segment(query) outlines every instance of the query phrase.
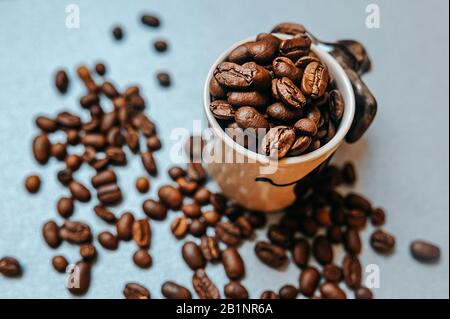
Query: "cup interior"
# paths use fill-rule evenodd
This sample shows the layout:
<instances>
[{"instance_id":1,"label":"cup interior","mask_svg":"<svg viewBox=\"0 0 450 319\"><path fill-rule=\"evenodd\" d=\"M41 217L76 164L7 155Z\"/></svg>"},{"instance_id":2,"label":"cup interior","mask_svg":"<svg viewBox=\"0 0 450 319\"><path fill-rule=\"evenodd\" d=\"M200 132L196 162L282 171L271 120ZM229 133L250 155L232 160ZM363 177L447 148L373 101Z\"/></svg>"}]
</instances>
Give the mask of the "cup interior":
<instances>
[{"instance_id":1,"label":"cup interior","mask_svg":"<svg viewBox=\"0 0 450 319\"><path fill-rule=\"evenodd\" d=\"M336 82L336 86L343 96L345 104L345 110L340 124L335 135L330 141L313 152L293 157L286 157L278 160L277 165L283 166L311 161L316 159L328 153L339 146L344 139L351 126L355 112L355 99L352 86L344 70L332 56L322 48L316 45L312 44L311 49L326 65ZM210 110L211 97L209 91L209 84L216 68L221 62L225 61L229 54L237 47L247 42L256 40L255 36L236 43L223 53L219 57L214 63L209 71L204 87L204 110L209 123L215 134L219 138L235 151L263 164L268 165L272 161L268 156L254 152L244 147L237 143L224 131L215 118ZM282 34L273 34L281 39L288 39L293 36Z\"/></svg>"}]
</instances>

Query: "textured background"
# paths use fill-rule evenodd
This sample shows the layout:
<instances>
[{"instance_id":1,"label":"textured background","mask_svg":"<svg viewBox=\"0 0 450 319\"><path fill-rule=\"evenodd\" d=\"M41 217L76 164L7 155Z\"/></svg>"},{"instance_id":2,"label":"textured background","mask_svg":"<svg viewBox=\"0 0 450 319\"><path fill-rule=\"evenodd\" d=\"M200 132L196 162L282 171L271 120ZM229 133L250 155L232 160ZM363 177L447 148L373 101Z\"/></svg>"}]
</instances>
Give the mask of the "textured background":
<instances>
[{"instance_id":1,"label":"textured background","mask_svg":"<svg viewBox=\"0 0 450 319\"><path fill-rule=\"evenodd\" d=\"M0 276L0 298L65 298L70 296L64 287L64 277L50 268L50 258L57 253L46 246L41 237L41 225L47 219L56 218L55 205L57 198L67 192L57 183L54 173L61 165L53 161L47 167L39 167L31 157L30 142L36 131L32 119L39 113L52 115L64 108L75 110L83 88L73 80L69 95L62 97L52 87L52 74L57 67L66 67L73 77L75 65L103 60L109 67L108 74L120 87L139 82L150 105L149 112L157 120L165 147L157 156L161 177L153 181L151 195L138 195L133 188L135 178L144 172L136 158L127 168L119 170L121 188L129 190L125 201L116 211L131 210L142 217L140 206L143 198L154 196L158 186L167 181L165 171L169 165L170 129L176 127L191 127L190 120L202 118L202 86L209 66L222 51L236 41L269 29L279 22L286 20L301 22L323 39L356 38L366 44L374 62L374 70L365 79L379 100L379 113L375 123L363 140L354 145L343 147L336 158L338 162L350 159L356 162L360 173L359 190L387 209L388 221L386 229L397 236L397 252L391 257L381 257L366 248L362 257L364 264L377 263L381 270L381 287L374 292L379 298L449 298L448 242L449 238L449 199L448 18L448 1L375 1L381 8L381 29L366 29L365 24L367 1L243 0L220 1L192 0L138 1L88 0L4 1L0 2L0 107L2 114L0 126L0 256L16 255L26 267L22 280L6 280ZM133 243L121 243L118 251L105 253L100 247L100 258L93 272L93 282L87 298L121 298L124 282L137 281L147 286L155 297L160 297L160 285L169 278L190 287L191 273L180 257L180 243L167 231L174 213L166 221L153 223L154 240L151 250L155 265L149 270L139 270L132 263ZM258 262L253 252L253 243L248 242L240 250L246 259L247 273L244 283L255 298L267 288L277 289L286 283L297 283L299 271L292 265L284 272L272 270ZM414 262L408 252L409 241L416 238L426 238L442 246L443 257L439 265L425 266ZM40 195L30 197L23 189L24 176L35 171L45 178ZM77 204L74 218L86 219L97 230L108 229L92 212L91 204ZM81 11L81 29L65 29L65 5L77 3ZM137 20L142 11L154 12L161 16L163 24L157 31L142 27ZM165 68L173 74L174 87L160 90L154 79L154 72ZM149 46L159 36L170 40L170 52L158 56ZM112 40L109 29L117 22L125 27L126 37L121 44ZM207 270L221 288L227 282L221 266L208 266ZM73 262L78 256L78 248L65 244L58 250ZM79 175L89 179L90 170L85 169ZM366 246L370 228L364 233Z\"/></svg>"}]
</instances>

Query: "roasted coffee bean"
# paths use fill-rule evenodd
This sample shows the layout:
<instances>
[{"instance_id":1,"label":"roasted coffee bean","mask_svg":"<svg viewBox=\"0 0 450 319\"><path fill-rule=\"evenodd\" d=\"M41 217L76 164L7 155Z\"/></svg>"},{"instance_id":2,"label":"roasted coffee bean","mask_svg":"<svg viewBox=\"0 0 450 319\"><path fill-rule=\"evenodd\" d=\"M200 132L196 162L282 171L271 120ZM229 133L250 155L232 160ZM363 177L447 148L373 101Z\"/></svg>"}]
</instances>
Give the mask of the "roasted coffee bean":
<instances>
[{"instance_id":1,"label":"roasted coffee bean","mask_svg":"<svg viewBox=\"0 0 450 319\"><path fill-rule=\"evenodd\" d=\"M215 231L216 237L222 242L230 246L237 246L241 242L242 234L241 236L241 231L239 227L231 223L227 222L219 222L216 224Z\"/></svg>"},{"instance_id":2,"label":"roasted coffee bean","mask_svg":"<svg viewBox=\"0 0 450 319\"><path fill-rule=\"evenodd\" d=\"M202 219L196 219L192 221L189 226L189 233L195 237L199 237L198 238L202 236L206 233L207 227L207 226L206 222Z\"/></svg>"},{"instance_id":3,"label":"roasted coffee bean","mask_svg":"<svg viewBox=\"0 0 450 319\"><path fill-rule=\"evenodd\" d=\"M368 215L372 210L372 206L370 202L365 198L359 194L351 193L346 196L345 201L346 206L350 209L359 209L367 213Z\"/></svg>"},{"instance_id":4,"label":"roasted coffee bean","mask_svg":"<svg viewBox=\"0 0 450 319\"><path fill-rule=\"evenodd\" d=\"M287 22L285 22L279 24L273 28L272 33L280 33L292 35L303 34L307 31L306 30L304 26L300 24Z\"/></svg>"},{"instance_id":5,"label":"roasted coffee bean","mask_svg":"<svg viewBox=\"0 0 450 319\"><path fill-rule=\"evenodd\" d=\"M37 136L36 136L33 141L33 151L34 157L38 163L42 164L43 165L47 163L50 157L51 153L51 144L46 134L42 134Z\"/></svg>"},{"instance_id":6,"label":"roasted coffee bean","mask_svg":"<svg viewBox=\"0 0 450 319\"><path fill-rule=\"evenodd\" d=\"M202 236L201 241L200 248L205 259L209 262L215 262L220 260L221 256L221 252L219 248L218 243L215 238L208 236Z\"/></svg>"},{"instance_id":7,"label":"roasted coffee bean","mask_svg":"<svg viewBox=\"0 0 450 319\"><path fill-rule=\"evenodd\" d=\"M265 242L258 242L255 246L255 252L258 258L264 263L269 266L273 268L280 268L284 266L288 262L288 258L285 250L281 247Z\"/></svg>"},{"instance_id":8,"label":"roasted coffee bean","mask_svg":"<svg viewBox=\"0 0 450 319\"><path fill-rule=\"evenodd\" d=\"M123 214L122 214L116 223L116 229L118 238L126 241L131 239L134 221L134 217L131 213L127 212Z\"/></svg>"},{"instance_id":9,"label":"roasted coffee bean","mask_svg":"<svg viewBox=\"0 0 450 319\"><path fill-rule=\"evenodd\" d=\"M158 195L162 203L166 204L169 208L173 210L177 210L181 207L183 200L183 196L180 191L176 188L172 186L168 185L163 185L158 191Z\"/></svg>"},{"instance_id":10,"label":"roasted coffee bean","mask_svg":"<svg viewBox=\"0 0 450 319\"><path fill-rule=\"evenodd\" d=\"M313 244L313 253L315 258L320 264L325 265L331 263L333 259L333 252L331 244L325 236L318 236L314 239Z\"/></svg>"},{"instance_id":11,"label":"roasted coffee bean","mask_svg":"<svg viewBox=\"0 0 450 319\"><path fill-rule=\"evenodd\" d=\"M344 245L347 252L352 255L358 255L361 253L362 245L360 236L358 231L354 229L350 229L345 232L344 237Z\"/></svg>"},{"instance_id":12,"label":"roasted coffee bean","mask_svg":"<svg viewBox=\"0 0 450 319\"><path fill-rule=\"evenodd\" d=\"M112 30L112 34L115 40L119 41L123 39L124 35L124 31L123 31L122 27L118 26L114 26Z\"/></svg>"},{"instance_id":13,"label":"roasted coffee bean","mask_svg":"<svg viewBox=\"0 0 450 319\"><path fill-rule=\"evenodd\" d=\"M346 299L346 295L345 293L337 284L329 282L325 282L327 283L322 284L320 288L320 290L322 298L327 299Z\"/></svg>"},{"instance_id":14,"label":"roasted coffee bean","mask_svg":"<svg viewBox=\"0 0 450 319\"><path fill-rule=\"evenodd\" d=\"M235 120L239 127L245 130L247 129L252 130L252 134L257 134L261 129L263 134L269 130L269 124L265 117L254 108L245 106L238 109L235 113Z\"/></svg>"},{"instance_id":15,"label":"roasted coffee bean","mask_svg":"<svg viewBox=\"0 0 450 319\"><path fill-rule=\"evenodd\" d=\"M81 202L86 202L90 201L91 197L90 191L83 185L80 183L75 181L71 181L68 185L68 186L73 198Z\"/></svg>"},{"instance_id":16,"label":"roasted coffee bean","mask_svg":"<svg viewBox=\"0 0 450 319\"><path fill-rule=\"evenodd\" d=\"M210 196L210 200L209 198L210 203L216 211L221 213L225 211L227 203L227 199L223 194L219 193L211 193Z\"/></svg>"},{"instance_id":17,"label":"roasted coffee bean","mask_svg":"<svg viewBox=\"0 0 450 319\"><path fill-rule=\"evenodd\" d=\"M56 121L45 116L38 116L35 120L35 122L36 126L44 132L48 133L52 133L54 132L58 129L58 125Z\"/></svg>"},{"instance_id":18,"label":"roasted coffee bean","mask_svg":"<svg viewBox=\"0 0 450 319\"><path fill-rule=\"evenodd\" d=\"M103 232L101 232L98 236L98 240L102 247L108 250L116 250L118 247L118 241L116 237L111 233L107 231Z\"/></svg>"},{"instance_id":19,"label":"roasted coffee bean","mask_svg":"<svg viewBox=\"0 0 450 319\"><path fill-rule=\"evenodd\" d=\"M193 219L201 217L202 215L201 207L197 204L196 203L192 203L190 204L186 204L182 206L182 210L186 217Z\"/></svg>"},{"instance_id":20,"label":"roasted coffee bean","mask_svg":"<svg viewBox=\"0 0 450 319\"><path fill-rule=\"evenodd\" d=\"M171 79L170 75L166 72L161 72L157 73L157 79L159 83L162 87L169 87L171 84Z\"/></svg>"},{"instance_id":21,"label":"roasted coffee bean","mask_svg":"<svg viewBox=\"0 0 450 319\"><path fill-rule=\"evenodd\" d=\"M257 212L252 212L248 215L251 223L254 228L257 229L264 227L267 221L267 218L265 214Z\"/></svg>"},{"instance_id":22,"label":"roasted coffee bean","mask_svg":"<svg viewBox=\"0 0 450 319\"><path fill-rule=\"evenodd\" d=\"M324 95L328 83L329 77L328 69L322 64L318 62L311 62L306 66L302 80L301 85L301 89L304 94L313 98L318 98Z\"/></svg>"},{"instance_id":23,"label":"roasted coffee bean","mask_svg":"<svg viewBox=\"0 0 450 319\"><path fill-rule=\"evenodd\" d=\"M308 54L310 49L311 44L311 40L306 33L297 33L293 38L287 39L282 41L280 45L280 51L283 56L285 56L293 61L297 61L301 57Z\"/></svg>"},{"instance_id":24,"label":"roasted coffee bean","mask_svg":"<svg viewBox=\"0 0 450 319\"><path fill-rule=\"evenodd\" d=\"M164 220L167 216L167 208L163 203L150 199L143 202L143 210L146 215L150 218L156 220Z\"/></svg>"},{"instance_id":25,"label":"roasted coffee bean","mask_svg":"<svg viewBox=\"0 0 450 319\"><path fill-rule=\"evenodd\" d=\"M61 238L59 234L59 228L57 224L53 221L48 221L48 222L44 224L42 232L44 239L49 247L53 248L57 248L61 243Z\"/></svg>"},{"instance_id":26,"label":"roasted coffee bean","mask_svg":"<svg viewBox=\"0 0 450 319\"><path fill-rule=\"evenodd\" d=\"M349 288L354 289L358 288L361 284L362 280L362 267L360 262L357 257L346 255L343 261L343 277L346 284Z\"/></svg>"},{"instance_id":27,"label":"roasted coffee bean","mask_svg":"<svg viewBox=\"0 0 450 319\"><path fill-rule=\"evenodd\" d=\"M354 293L355 295L355 299L367 300L372 299L373 299L373 294L371 290L369 288L365 287L360 287L356 289Z\"/></svg>"},{"instance_id":28,"label":"roasted coffee bean","mask_svg":"<svg viewBox=\"0 0 450 319\"><path fill-rule=\"evenodd\" d=\"M385 223L385 213L384 209L380 208L374 208L370 216L371 222L373 225L374 226L383 226Z\"/></svg>"},{"instance_id":29,"label":"roasted coffee bean","mask_svg":"<svg viewBox=\"0 0 450 319\"><path fill-rule=\"evenodd\" d=\"M209 203L210 195L211 194L209 190L207 188L201 187L203 188L199 188L195 193L193 198L195 202L201 205L205 205L205 204Z\"/></svg>"},{"instance_id":30,"label":"roasted coffee bean","mask_svg":"<svg viewBox=\"0 0 450 319\"><path fill-rule=\"evenodd\" d=\"M64 128L71 128L76 129L80 127L82 123L80 117L77 116L69 112L62 112L58 114L56 118L56 123L57 121L58 125Z\"/></svg>"},{"instance_id":31,"label":"roasted coffee bean","mask_svg":"<svg viewBox=\"0 0 450 319\"><path fill-rule=\"evenodd\" d=\"M279 57L275 59L274 59L272 63L272 67L275 77L280 78L286 77L290 79L294 82L298 82L301 80L302 76L303 75L301 70L296 67L292 60L285 57Z\"/></svg>"},{"instance_id":32,"label":"roasted coffee bean","mask_svg":"<svg viewBox=\"0 0 450 319\"><path fill-rule=\"evenodd\" d=\"M69 265L68 261L67 260L64 256L54 256L52 259L52 265L55 270L60 273L65 273L68 265Z\"/></svg>"},{"instance_id":33,"label":"roasted coffee bean","mask_svg":"<svg viewBox=\"0 0 450 319\"><path fill-rule=\"evenodd\" d=\"M245 267L242 258L236 248L230 247L222 252L222 261L225 271L227 275L230 279L235 280L239 279L243 277L245 273Z\"/></svg>"},{"instance_id":34,"label":"roasted coffee bean","mask_svg":"<svg viewBox=\"0 0 450 319\"><path fill-rule=\"evenodd\" d=\"M151 234L150 224L148 220L146 219L141 219L139 220L135 220L132 227L132 235L133 239L137 245L141 248L147 248L150 246L151 242L152 232Z\"/></svg>"},{"instance_id":35,"label":"roasted coffee bean","mask_svg":"<svg viewBox=\"0 0 450 319\"><path fill-rule=\"evenodd\" d=\"M299 280L300 282L299 289L302 294L308 297L312 297L318 286L320 279L320 274L318 270L316 268L312 267L308 267L304 269L303 269L300 275L300 279Z\"/></svg>"},{"instance_id":36,"label":"roasted coffee bean","mask_svg":"<svg viewBox=\"0 0 450 319\"><path fill-rule=\"evenodd\" d=\"M55 157L56 159L60 161L64 160L67 155L67 149L65 144L61 143L57 143L52 145L51 146L51 156Z\"/></svg>"},{"instance_id":37,"label":"roasted coffee bean","mask_svg":"<svg viewBox=\"0 0 450 319\"><path fill-rule=\"evenodd\" d=\"M176 217L171 224L171 230L172 232L175 236L176 237L180 239L184 237L185 237L189 230L189 222L187 218L183 217Z\"/></svg>"},{"instance_id":38,"label":"roasted coffee bean","mask_svg":"<svg viewBox=\"0 0 450 319\"><path fill-rule=\"evenodd\" d=\"M273 300L278 299L278 295L275 292L271 291L265 291L261 294L260 299L263 300Z\"/></svg>"},{"instance_id":39,"label":"roasted coffee bean","mask_svg":"<svg viewBox=\"0 0 450 319\"><path fill-rule=\"evenodd\" d=\"M150 152L143 152L142 154L141 152L141 157L142 163L147 172L151 175L156 175L157 171L157 167L152 153Z\"/></svg>"},{"instance_id":40,"label":"roasted coffee bean","mask_svg":"<svg viewBox=\"0 0 450 319\"><path fill-rule=\"evenodd\" d=\"M287 228L277 225L271 225L268 231L268 236L267 236L273 244L286 248L288 248L292 246L293 242L293 233Z\"/></svg>"},{"instance_id":41,"label":"roasted coffee bean","mask_svg":"<svg viewBox=\"0 0 450 319\"><path fill-rule=\"evenodd\" d=\"M302 111L298 110L294 111L291 110L282 103L278 102L271 105L266 109L266 113L270 116L270 118L276 121L285 122L293 121L294 120L299 119L302 115Z\"/></svg>"},{"instance_id":42,"label":"roasted coffee bean","mask_svg":"<svg viewBox=\"0 0 450 319\"><path fill-rule=\"evenodd\" d=\"M92 235L90 227L86 224L82 222L70 220L66 220L63 225L59 230L59 235L61 239L69 242L75 244L81 244L90 241Z\"/></svg>"},{"instance_id":43,"label":"roasted coffee bean","mask_svg":"<svg viewBox=\"0 0 450 319\"><path fill-rule=\"evenodd\" d=\"M143 286L136 283L127 283L124 288L123 293L126 299L141 300L147 299L151 299L151 296L149 290L144 287Z\"/></svg>"},{"instance_id":44,"label":"roasted coffee bean","mask_svg":"<svg viewBox=\"0 0 450 319\"><path fill-rule=\"evenodd\" d=\"M310 245L308 241L302 238L298 240L296 244L294 246L292 252L292 257L294 262L297 266L301 268L305 268L308 264L310 256L310 252L311 250Z\"/></svg>"},{"instance_id":45,"label":"roasted coffee bean","mask_svg":"<svg viewBox=\"0 0 450 319\"><path fill-rule=\"evenodd\" d=\"M197 294L200 299L220 299L220 293L216 286L211 280L203 269L198 269L195 273L192 280L193 286Z\"/></svg>"},{"instance_id":46,"label":"roasted coffee bean","mask_svg":"<svg viewBox=\"0 0 450 319\"><path fill-rule=\"evenodd\" d=\"M151 256L146 249L140 249L134 253L133 258L134 263L139 267L144 269L149 268L151 267L152 263L152 258Z\"/></svg>"},{"instance_id":47,"label":"roasted coffee bean","mask_svg":"<svg viewBox=\"0 0 450 319\"><path fill-rule=\"evenodd\" d=\"M39 176L35 175L30 175L32 176L28 176L25 181L25 187L28 192L33 194L37 193L40 189L41 181Z\"/></svg>"},{"instance_id":48,"label":"roasted coffee bean","mask_svg":"<svg viewBox=\"0 0 450 319\"><path fill-rule=\"evenodd\" d=\"M89 243L85 244L82 244L80 247L80 256L86 261L91 261L96 258L97 252L95 246Z\"/></svg>"},{"instance_id":49,"label":"roasted coffee bean","mask_svg":"<svg viewBox=\"0 0 450 319\"><path fill-rule=\"evenodd\" d=\"M310 146L312 141L311 137L307 136L301 136L296 139L287 155L290 156L297 156L303 154Z\"/></svg>"},{"instance_id":50,"label":"roasted coffee bean","mask_svg":"<svg viewBox=\"0 0 450 319\"><path fill-rule=\"evenodd\" d=\"M306 105L307 101L301 90L287 77L283 77L276 82L276 87L279 98L286 104L293 109L301 109Z\"/></svg>"},{"instance_id":51,"label":"roasted coffee bean","mask_svg":"<svg viewBox=\"0 0 450 319\"><path fill-rule=\"evenodd\" d=\"M323 277L326 281L338 283L341 281L342 277L342 269L339 267L333 264L328 264L323 267L322 274Z\"/></svg>"},{"instance_id":52,"label":"roasted coffee bean","mask_svg":"<svg viewBox=\"0 0 450 319\"><path fill-rule=\"evenodd\" d=\"M257 91L252 91L248 92L229 92L227 95L227 101L232 107L237 108L244 106L249 106L261 109L267 106L269 102L269 97L264 94Z\"/></svg>"},{"instance_id":53,"label":"roasted coffee bean","mask_svg":"<svg viewBox=\"0 0 450 319\"><path fill-rule=\"evenodd\" d=\"M190 291L186 288L173 282L168 282L164 283L161 288L161 292L164 297L168 299L186 300L191 299L192 299L192 295Z\"/></svg>"},{"instance_id":54,"label":"roasted coffee bean","mask_svg":"<svg viewBox=\"0 0 450 319\"><path fill-rule=\"evenodd\" d=\"M370 243L373 249L377 252L383 254L388 254L392 253L395 247L396 240L395 239L392 235L381 230L377 230L372 234L370 239Z\"/></svg>"},{"instance_id":55,"label":"roasted coffee bean","mask_svg":"<svg viewBox=\"0 0 450 319\"><path fill-rule=\"evenodd\" d=\"M318 129L314 121L310 119L307 118L303 118L298 121L294 124L294 128L296 129L299 134L304 135L311 136L315 136L317 133Z\"/></svg>"},{"instance_id":56,"label":"roasted coffee bean","mask_svg":"<svg viewBox=\"0 0 450 319\"><path fill-rule=\"evenodd\" d=\"M67 91L69 84L69 79L67 74L65 70L58 70L55 75L55 85L58 90L61 94L65 94Z\"/></svg>"},{"instance_id":57,"label":"roasted coffee bean","mask_svg":"<svg viewBox=\"0 0 450 319\"><path fill-rule=\"evenodd\" d=\"M326 234L329 241L333 244L338 244L342 242L343 237L343 233L341 227L336 225L331 225L331 226L327 228Z\"/></svg>"},{"instance_id":58,"label":"roasted coffee bean","mask_svg":"<svg viewBox=\"0 0 450 319\"><path fill-rule=\"evenodd\" d=\"M141 176L136 179L135 186L139 193L145 193L149 191L150 187L150 183L147 177Z\"/></svg>"},{"instance_id":59,"label":"roasted coffee bean","mask_svg":"<svg viewBox=\"0 0 450 319\"><path fill-rule=\"evenodd\" d=\"M71 285L68 288L69 292L75 295L84 295L88 290L90 286L91 278L91 267L90 263L81 261L76 264L74 268L70 274L68 280L77 284Z\"/></svg>"},{"instance_id":60,"label":"roasted coffee bean","mask_svg":"<svg viewBox=\"0 0 450 319\"><path fill-rule=\"evenodd\" d=\"M147 139L147 147L150 152L154 152L160 150L162 146L161 143L160 139L156 136L152 136Z\"/></svg>"},{"instance_id":61,"label":"roasted coffee bean","mask_svg":"<svg viewBox=\"0 0 450 319\"><path fill-rule=\"evenodd\" d=\"M278 127L271 128L268 132L264 137L262 141L261 148L261 153L270 157L279 159L285 157L288 152L295 141L295 132L293 129L286 126L276 126Z\"/></svg>"},{"instance_id":62,"label":"roasted coffee bean","mask_svg":"<svg viewBox=\"0 0 450 319\"><path fill-rule=\"evenodd\" d=\"M139 149L139 137L136 131L130 126L129 126L125 129L124 134L124 139L126 144L130 150L134 153L136 153Z\"/></svg>"},{"instance_id":63,"label":"roasted coffee bean","mask_svg":"<svg viewBox=\"0 0 450 319\"><path fill-rule=\"evenodd\" d=\"M74 207L73 200L70 198L66 197L62 197L58 200L57 205L57 210L60 216L64 218L68 218L69 217L73 214Z\"/></svg>"},{"instance_id":64,"label":"roasted coffee bean","mask_svg":"<svg viewBox=\"0 0 450 319\"><path fill-rule=\"evenodd\" d=\"M421 240L414 240L410 245L410 250L413 257L417 260L424 263L435 263L440 260L441 253L439 247L431 243Z\"/></svg>"},{"instance_id":65,"label":"roasted coffee bean","mask_svg":"<svg viewBox=\"0 0 450 319\"><path fill-rule=\"evenodd\" d=\"M249 62L242 65L243 66L230 62L222 62L217 67L214 73L214 77L220 84L228 89L232 89L240 90L253 88L257 90L262 90L269 87L271 82L271 77L269 71L253 62Z\"/></svg>"},{"instance_id":66,"label":"roasted coffee bean","mask_svg":"<svg viewBox=\"0 0 450 319\"><path fill-rule=\"evenodd\" d=\"M224 286L224 291L225 297L230 299L239 300L249 299L249 295L247 289L240 283L236 281L233 281Z\"/></svg>"},{"instance_id":67,"label":"roasted coffee bean","mask_svg":"<svg viewBox=\"0 0 450 319\"><path fill-rule=\"evenodd\" d=\"M222 120L233 120L235 116L235 111L233 107L227 101L221 100L217 100L210 103L210 109L212 113L217 119Z\"/></svg>"},{"instance_id":68,"label":"roasted coffee bean","mask_svg":"<svg viewBox=\"0 0 450 319\"><path fill-rule=\"evenodd\" d=\"M253 227L251 223L250 218L247 216L240 216L235 220L235 224L241 229L241 233L244 239L245 238L249 238L253 236L254 232Z\"/></svg>"},{"instance_id":69,"label":"roasted coffee bean","mask_svg":"<svg viewBox=\"0 0 450 319\"><path fill-rule=\"evenodd\" d=\"M94 210L95 214L103 220L108 223L115 223L117 219L116 220L116 216L110 211L106 208L100 205L96 205L94 208Z\"/></svg>"},{"instance_id":70,"label":"roasted coffee bean","mask_svg":"<svg viewBox=\"0 0 450 319\"><path fill-rule=\"evenodd\" d=\"M12 257L2 257L4 258L0 258L0 272L3 276L12 278L15 277L20 277L22 274L22 268L18 260Z\"/></svg>"},{"instance_id":71,"label":"roasted coffee bean","mask_svg":"<svg viewBox=\"0 0 450 319\"><path fill-rule=\"evenodd\" d=\"M221 220L222 216L221 214L216 211L212 210L210 211L208 211L203 214L203 218L208 225L210 226L214 226Z\"/></svg>"},{"instance_id":72,"label":"roasted coffee bean","mask_svg":"<svg viewBox=\"0 0 450 319\"><path fill-rule=\"evenodd\" d=\"M99 188L100 186L117 182L117 177L114 171L109 169L101 172L95 175L91 180L92 186L96 188Z\"/></svg>"},{"instance_id":73,"label":"roasted coffee bean","mask_svg":"<svg viewBox=\"0 0 450 319\"><path fill-rule=\"evenodd\" d=\"M159 27L161 23L158 17L149 14L145 14L141 16L141 23L149 27L155 27L153 28Z\"/></svg>"},{"instance_id":74,"label":"roasted coffee bean","mask_svg":"<svg viewBox=\"0 0 450 319\"><path fill-rule=\"evenodd\" d=\"M286 285L281 288L280 287L279 295L280 299L296 299L298 295L298 289L295 287L291 285Z\"/></svg>"},{"instance_id":75,"label":"roasted coffee bean","mask_svg":"<svg viewBox=\"0 0 450 319\"><path fill-rule=\"evenodd\" d=\"M182 254L183 258L188 266L193 270L198 270L196 269L204 268L206 265L206 261L199 246L197 245L193 242L187 242L183 245L182 250Z\"/></svg>"}]
</instances>

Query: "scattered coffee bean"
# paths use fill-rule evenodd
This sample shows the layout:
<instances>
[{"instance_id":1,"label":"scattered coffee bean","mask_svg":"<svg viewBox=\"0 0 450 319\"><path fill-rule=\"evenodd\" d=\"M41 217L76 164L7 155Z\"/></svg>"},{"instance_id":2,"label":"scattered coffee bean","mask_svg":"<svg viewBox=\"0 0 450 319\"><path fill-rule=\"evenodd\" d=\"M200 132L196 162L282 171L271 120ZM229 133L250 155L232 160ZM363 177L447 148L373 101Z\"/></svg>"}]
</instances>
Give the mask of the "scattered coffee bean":
<instances>
[{"instance_id":1,"label":"scattered coffee bean","mask_svg":"<svg viewBox=\"0 0 450 319\"><path fill-rule=\"evenodd\" d=\"M141 268L150 268L152 264L152 258L148 251L144 249L139 249L139 250L135 252L133 256L133 260L136 265Z\"/></svg>"},{"instance_id":2,"label":"scattered coffee bean","mask_svg":"<svg viewBox=\"0 0 450 319\"><path fill-rule=\"evenodd\" d=\"M192 295L190 291L186 288L173 282L165 282L161 288L161 291L164 297L168 299L175 299L180 300L184 299L185 300L192 299Z\"/></svg>"},{"instance_id":3,"label":"scattered coffee bean","mask_svg":"<svg viewBox=\"0 0 450 319\"><path fill-rule=\"evenodd\" d=\"M421 262L428 263L435 263L440 260L441 253L439 247L431 243L421 240L416 240L411 243L410 248L411 253L413 257L417 260Z\"/></svg>"},{"instance_id":4,"label":"scattered coffee bean","mask_svg":"<svg viewBox=\"0 0 450 319\"><path fill-rule=\"evenodd\" d=\"M135 299L133 300L142 299L151 299L151 296L149 290L144 287L136 283L127 283L124 288L123 293L126 299Z\"/></svg>"}]
</instances>

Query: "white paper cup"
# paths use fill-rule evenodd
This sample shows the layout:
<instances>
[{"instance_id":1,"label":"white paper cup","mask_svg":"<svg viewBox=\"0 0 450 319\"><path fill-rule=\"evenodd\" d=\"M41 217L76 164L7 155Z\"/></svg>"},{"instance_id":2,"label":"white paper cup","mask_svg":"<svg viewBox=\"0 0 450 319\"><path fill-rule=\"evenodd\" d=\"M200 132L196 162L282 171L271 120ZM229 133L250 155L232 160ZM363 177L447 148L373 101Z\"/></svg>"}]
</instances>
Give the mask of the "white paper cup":
<instances>
[{"instance_id":1,"label":"white paper cup","mask_svg":"<svg viewBox=\"0 0 450 319\"><path fill-rule=\"evenodd\" d=\"M294 157L287 157L275 162L271 161L268 157L248 150L242 146L234 142L232 138L226 134L210 111L210 105L211 99L209 91L209 83L218 64L224 61L231 51L238 46L246 42L256 40L252 37L237 43L223 53L211 67L204 86L204 109L209 125L213 131L214 137L213 141L207 144L207 148L220 145L224 156L231 158L238 156L245 161L229 163L218 160L207 163L209 174L218 184L224 195L247 209L262 212L277 212L291 205L295 199L294 189L295 183L307 175L330 157L338 148L344 140L346 134L351 126L355 111L355 102L354 93L350 82L345 72L332 56L313 44L311 49L326 65L344 99L345 109L341 122L333 139L315 151L307 154ZM265 172L269 164L276 165L277 169ZM291 36L282 34L275 35L283 40Z\"/></svg>"}]
</instances>

